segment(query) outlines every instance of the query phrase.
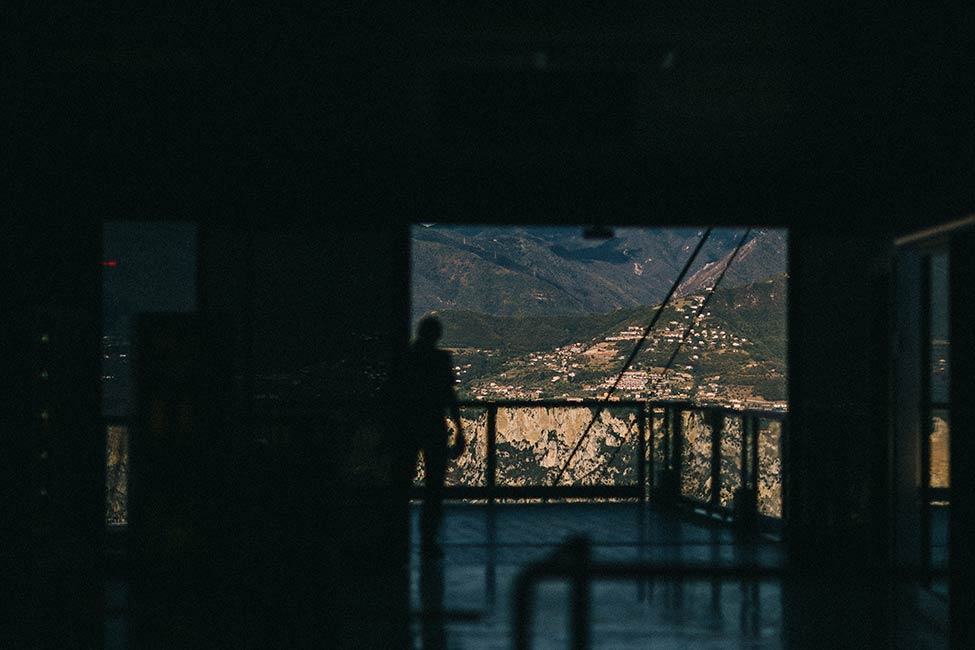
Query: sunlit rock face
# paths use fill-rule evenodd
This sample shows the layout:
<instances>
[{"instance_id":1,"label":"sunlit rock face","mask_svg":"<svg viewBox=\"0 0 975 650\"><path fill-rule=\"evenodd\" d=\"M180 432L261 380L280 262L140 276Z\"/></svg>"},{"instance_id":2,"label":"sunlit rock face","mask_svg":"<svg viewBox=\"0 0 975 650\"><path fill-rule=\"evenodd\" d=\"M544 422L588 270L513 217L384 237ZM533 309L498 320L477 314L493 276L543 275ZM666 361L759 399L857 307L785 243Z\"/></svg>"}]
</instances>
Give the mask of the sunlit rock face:
<instances>
[{"instance_id":1,"label":"sunlit rock face","mask_svg":"<svg viewBox=\"0 0 975 650\"><path fill-rule=\"evenodd\" d=\"M932 420L930 461L930 482L932 487L945 488L950 486L949 474L949 454L950 428L947 420L941 417L934 416Z\"/></svg>"},{"instance_id":2,"label":"sunlit rock face","mask_svg":"<svg viewBox=\"0 0 975 650\"><path fill-rule=\"evenodd\" d=\"M530 408L499 408L497 414L497 484L514 486L527 485L553 485L563 467L564 471L557 485L632 484L636 479L636 452L638 448L636 416L630 409L605 408L593 422L594 409L586 407L534 407ZM447 485L485 485L487 419L485 410L468 409L463 418L468 450L448 470ZM589 430L570 462L570 455L588 426ZM422 460L418 465L417 481L422 478Z\"/></svg>"},{"instance_id":3,"label":"sunlit rock face","mask_svg":"<svg viewBox=\"0 0 975 650\"><path fill-rule=\"evenodd\" d=\"M634 485L637 479L638 430L635 412L629 408L608 406L593 420L595 409L588 407L497 408L497 484L505 486L571 485ZM687 412L682 416L681 491L685 497L704 502L708 501L714 488L711 467L713 429L700 412ZM771 419L758 422L758 504L761 515L781 517L781 425ZM485 408L466 408L463 419L467 441L467 451L448 468L447 485L486 485L486 461L487 417ZM741 469L742 437L741 417L727 416L724 421L720 444L720 480L718 504L731 508L737 491L742 485ZM647 431L647 454L653 453L655 467L662 468L662 419L658 413L654 419L653 439ZM422 460L418 463L417 482L423 477Z\"/></svg>"},{"instance_id":4,"label":"sunlit rock face","mask_svg":"<svg viewBox=\"0 0 975 650\"><path fill-rule=\"evenodd\" d=\"M594 419L594 410L589 408L561 408L499 409L498 416L499 483L509 485L544 484L577 485L607 484L618 485L633 483L636 475L635 456L638 434L635 415L632 411L603 409Z\"/></svg>"}]
</instances>

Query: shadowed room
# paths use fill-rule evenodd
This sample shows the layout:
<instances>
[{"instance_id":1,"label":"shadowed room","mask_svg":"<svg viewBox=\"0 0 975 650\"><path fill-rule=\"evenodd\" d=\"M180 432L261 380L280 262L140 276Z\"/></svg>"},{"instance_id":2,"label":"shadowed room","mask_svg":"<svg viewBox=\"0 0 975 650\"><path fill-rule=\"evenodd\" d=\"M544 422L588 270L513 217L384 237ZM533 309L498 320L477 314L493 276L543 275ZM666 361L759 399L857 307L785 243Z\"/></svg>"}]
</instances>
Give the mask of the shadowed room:
<instances>
[{"instance_id":1,"label":"shadowed room","mask_svg":"<svg viewBox=\"0 0 975 650\"><path fill-rule=\"evenodd\" d=\"M468 648L971 648L974 460L968 392L975 166L966 101L972 82L963 16L944 11L843 8L765 1L749 5L564 2L519 5L253 7L117 12L89 5L11 10L9 119L12 201L0 233L3 335L0 560L11 623L0 628L3 648Z\"/></svg>"}]
</instances>

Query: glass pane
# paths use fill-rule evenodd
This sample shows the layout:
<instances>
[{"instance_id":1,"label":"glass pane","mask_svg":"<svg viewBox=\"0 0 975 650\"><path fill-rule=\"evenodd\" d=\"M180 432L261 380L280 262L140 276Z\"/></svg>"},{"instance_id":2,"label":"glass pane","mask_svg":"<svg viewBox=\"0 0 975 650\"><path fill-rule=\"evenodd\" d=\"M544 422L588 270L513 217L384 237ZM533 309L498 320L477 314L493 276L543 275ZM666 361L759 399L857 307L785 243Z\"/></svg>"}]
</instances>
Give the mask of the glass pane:
<instances>
[{"instance_id":1,"label":"glass pane","mask_svg":"<svg viewBox=\"0 0 975 650\"><path fill-rule=\"evenodd\" d=\"M934 488L946 488L950 486L950 424L948 411L943 409L932 410L930 442L930 486Z\"/></svg>"},{"instance_id":2,"label":"glass pane","mask_svg":"<svg viewBox=\"0 0 975 650\"><path fill-rule=\"evenodd\" d=\"M782 514L782 472L781 451L782 423L777 420L764 419L759 421L758 442L758 509L760 514L771 517L780 518Z\"/></svg>"},{"instance_id":3,"label":"glass pane","mask_svg":"<svg viewBox=\"0 0 975 650\"><path fill-rule=\"evenodd\" d=\"M948 257L946 253L931 255L930 262L930 322L931 398L933 402L947 403L949 399L950 381L949 354L950 347L949 332L949 298Z\"/></svg>"},{"instance_id":4,"label":"glass pane","mask_svg":"<svg viewBox=\"0 0 975 650\"><path fill-rule=\"evenodd\" d=\"M706 502L710 497L711 491L711 453L712 427L708 424L704 412L698 411L690 411L682 414L682 435L683 439L681 465L681 494L686 497Z\"/></svg>"}]
</instances>

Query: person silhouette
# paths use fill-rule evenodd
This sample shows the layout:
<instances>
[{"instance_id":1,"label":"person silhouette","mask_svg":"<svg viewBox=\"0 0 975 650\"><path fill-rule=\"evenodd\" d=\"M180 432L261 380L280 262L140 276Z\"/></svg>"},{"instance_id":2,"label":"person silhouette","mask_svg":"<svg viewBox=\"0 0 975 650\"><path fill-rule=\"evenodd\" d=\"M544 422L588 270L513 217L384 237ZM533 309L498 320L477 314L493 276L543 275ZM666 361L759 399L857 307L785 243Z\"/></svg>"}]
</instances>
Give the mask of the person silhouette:
<instances>
[{"instance_id":1,"label":"person silhouette","mask_svg":"<svg viewBox=\"0 0 975 650\"><path fill-rule=\"evenodd\" d=\"M424 558L440 557L439 537L442 515L443 492L447 461L458 459L467 445L454 388L455 379L450 353L435 346L442 334L442 325L435 316L426 316L418 323L416 340L408 347L404 369L407 434L412 445L414 462L418 451L423 452L425 473L425 491L420 525L422 554ZM453 421L456 428L455 442L448 446L447 414Z\"/></svg>"}]
</instances>

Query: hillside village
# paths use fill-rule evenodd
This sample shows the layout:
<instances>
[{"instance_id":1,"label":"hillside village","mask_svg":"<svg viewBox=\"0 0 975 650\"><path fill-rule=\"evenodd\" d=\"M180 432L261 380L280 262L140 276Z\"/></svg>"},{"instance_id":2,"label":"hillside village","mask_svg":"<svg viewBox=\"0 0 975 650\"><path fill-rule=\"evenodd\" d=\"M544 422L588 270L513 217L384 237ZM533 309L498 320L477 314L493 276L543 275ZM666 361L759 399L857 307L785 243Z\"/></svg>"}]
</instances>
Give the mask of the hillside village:
<instances>
[{"instance_id":1,"label":"hillside village","mask_svg":"<svg viewBox=\"0 0 975 650\"><path fill-rule=\"evenodd\" d=\"M665 323L663 317L649 334L632 366L618 375L632 350L644 336L644 326L632 325L595 339L528 353L501 360L499 351L464 348L453 349L458 391L463 398L481 400L526 399L611 399L685 400L734 408L783 411L788 407L784 399L770 399L756 390L755 377L770 381L786 381L781 364L755 361L749 353L755 342L731 330L711 311L700 311L705 297L697 295L676 302ZM484 366L467 359L479 356L493 359L488 373L477 371ZM664 365L679 344L680 349L669 369ZM724 372L705 372L718 364L729 369Z\"/></svg>"}]
</instances>

